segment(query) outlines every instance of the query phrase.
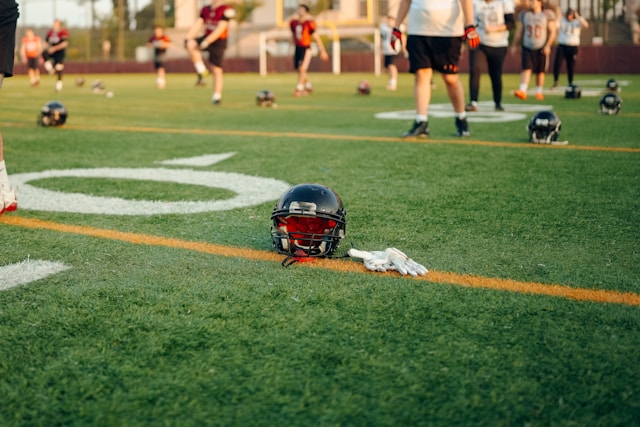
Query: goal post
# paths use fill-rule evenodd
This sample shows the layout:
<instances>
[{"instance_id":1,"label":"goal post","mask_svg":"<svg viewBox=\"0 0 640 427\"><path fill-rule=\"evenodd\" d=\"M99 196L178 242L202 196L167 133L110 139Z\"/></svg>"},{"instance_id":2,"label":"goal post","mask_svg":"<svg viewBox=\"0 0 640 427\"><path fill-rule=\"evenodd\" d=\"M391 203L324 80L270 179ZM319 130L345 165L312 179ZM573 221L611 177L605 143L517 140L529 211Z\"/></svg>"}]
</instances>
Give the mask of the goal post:
<instances>
[{"instance_id":1,"label":"goal post","mask_svg":"<svg viewBox=\"0 0 640 427\"><path fill-rule=\"evenodd\" d=\"M331 50L332 74L341 74L342 70L341 57L341 40L351 38L365 36L373 36L373 66L375 75L381 75L381 59L380 32L378 28L371 27L353 28L338 28L332 24L326 24L326 28L321 28L316 32L321 36L328 36L331 40ZM268 75L268 55L283 56L291 52L291 33L287 30L273 30L259 33L259 69L261 77ZM280 51L277 47L279 42L288 42L288 47L287 52Z\"/></svg>"}]
</instances>

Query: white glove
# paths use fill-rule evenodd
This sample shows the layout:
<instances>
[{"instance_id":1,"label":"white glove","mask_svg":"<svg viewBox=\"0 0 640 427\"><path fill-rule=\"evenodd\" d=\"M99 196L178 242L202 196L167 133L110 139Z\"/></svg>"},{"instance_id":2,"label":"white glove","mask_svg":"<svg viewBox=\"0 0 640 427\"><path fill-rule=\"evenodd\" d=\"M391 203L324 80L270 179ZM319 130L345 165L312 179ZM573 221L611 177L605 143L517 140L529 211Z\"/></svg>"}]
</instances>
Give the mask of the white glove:
<instances>
[{"instance_id":1,"label":"white glove","mask_svg":"<svg viewBox=\"0 0 640 427\"><path fill-rule=\"evenodd\" d=\"M361 258L366 268L372 271L384 272L394 270L404 275L408 274L412 276L424 275L429 271L422 265L417 263L401 251L395 248L388 248L384 251L361 251L353 248L348 251L349 255L354 258Z\"/></svg>"}]
</instances>

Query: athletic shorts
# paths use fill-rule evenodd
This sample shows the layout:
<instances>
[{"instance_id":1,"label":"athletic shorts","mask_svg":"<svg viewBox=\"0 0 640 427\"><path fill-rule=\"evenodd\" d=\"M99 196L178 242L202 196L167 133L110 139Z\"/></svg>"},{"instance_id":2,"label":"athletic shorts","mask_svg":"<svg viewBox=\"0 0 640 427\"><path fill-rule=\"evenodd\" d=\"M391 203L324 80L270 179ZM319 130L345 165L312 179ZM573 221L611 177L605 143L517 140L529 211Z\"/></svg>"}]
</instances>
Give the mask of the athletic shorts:
<instances>
[{"instance_id":1,"label":"athletic shorts","mask_svg":"<svg viewBox=\"0 0 640 427\"><path fill-rule=\"evenodd\" d=\"M54 65L60 64L64 64L66 49L62 49L57 51L52 54L50 54L45 50L43 53L43 57L45 61L49 61L53 62Z\"/></svg>"},{"instance_id":2,"label":"athletic shorts","mask_svg":"<svg viewBox=\"0 0 640 427\"><path fill-rule=\"evenodd\" d=\"M548 68L548 57L544 54L542 49L533 50L523 47L522 50L522 70L531 70L533 74L545 73Z\"/></svg>"},{"instance_id":3,"label":"athletic shorts","mask_svg":"<svg viewBox=\"0 0 640 427\"><path fill-rule=\"evenodd\" d=\"M0 49L0 73L7 77L13 76L14 61L15 53L15 38L17 21L16 21L0 26L0 46L3 46Z\"/></svg>"},{"instance_id":4,"label":"athletic shorts","mask_svg":"<svg viewBox=\"0 0 640 427\"><path fill-rule=\"evenodd\" d=\"M309 48L309 47L302 46L298 46L296 45L295 47L293 60L294 70L298 70L304 60L306 53Z\"/></svg>"},{"instance_id":5,"label":"athletic shorts","mask_svg":"<svg viewBox=\"0 0 640 427\"><path fill-rule=\"evenodd\" d=\"M396 60L398 56L398 54L393 54L395 55L384 55L384 68L388 68L390 65L394 65Z\"/></svg>"},{"instance_id":6,"label":"athletic shorts","mask_svg":"<svg viewBox=\"0 0 640 427\"><path fill-rule=\"evenodd\" d=\"M224 53L227 47L227 39L218 39L210 45L204 50L208 52L209 56L209 63L216 67L222 68ZM197 44L200 45L206 36L202 36L194 39ZM187 40L184 41L185 49L187 46Z\"/></svg>"},{"instance_id":7,"label":"athletic shorts","mask_svg":"<svg viewBox=\"0 0 640 427\"><path fill-rule=\"evenodd\" d=\"M457 74L462 42L462 37L440 37L413 35L409 35L407 41L407 50L409 54L410 72L415 73L420 69L431 68L443 74Z\"/></svg>"},{"instance_id":8,"label":"athletic shorts","mask_svg":"<svg viewBox=\"0 0 640 427\"><path fill-rule=\"evenodd\" d=\"M27 58L27 63L28 69L38 69L39 67L39 58L37 57L31 57Z\"/></svg>"}]
</instances>

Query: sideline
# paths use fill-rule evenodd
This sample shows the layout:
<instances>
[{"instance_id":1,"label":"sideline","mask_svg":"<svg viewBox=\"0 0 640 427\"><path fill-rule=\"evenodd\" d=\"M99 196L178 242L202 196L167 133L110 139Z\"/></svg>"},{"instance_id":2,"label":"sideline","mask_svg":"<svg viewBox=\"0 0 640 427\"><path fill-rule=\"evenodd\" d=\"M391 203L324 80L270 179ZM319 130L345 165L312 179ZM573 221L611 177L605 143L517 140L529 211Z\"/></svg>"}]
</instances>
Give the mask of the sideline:
<instances>
[{"instance_id":1,"label":"sideline","mask_svg":"<svg viewBox=\"0 0 640 427\"><path fill-rule=\"evenodd\" d=\"M615 147L572 145L533 144L528 142L506 142L486 141L463 138L446 138L442 139L426 138L425 139L375 136L347 135L288 132L276 132L254 131L191 129L123 126L84 126L66 124L58 129L61 131L72 130L116 132L167 133L182 134L207 135L242 136L285 138L335 140L370 142L386 142L424 144L443 144L500 147L505 147L527 149L550 149L633 153L640 153L640 148L628 147ZM27 127L25 123L3 122L0 125L7 127Z\"/></svg>"},{"instance_id":2,"label":"sideline","mask_svg":"<svg viewBox=\"0 0 640 427\"><path fill-rule=\"evenodd\" d=\"M276 253L244 248L227 246L203 242L189 241L166 237L73 225L20 217L12 214L0 216L0 224L35 229L42 229L124 242L134 244L176 248L229 257L236 257L259 261L282 262L282 256ZM461 286L565 298L580 301L621 304L632 306L640 306L640 294L607 290L576 288L555 284L545 284L533 282L521 282L514 280L434 271L430 270L426 276L413 277L409 276L405 279ZM318 259L313 262L300 263L294 268L318 268L336 271L402 277L397 272L379 273L368 271L361 262L333 259Z\"/></svg>"}]
</instances>

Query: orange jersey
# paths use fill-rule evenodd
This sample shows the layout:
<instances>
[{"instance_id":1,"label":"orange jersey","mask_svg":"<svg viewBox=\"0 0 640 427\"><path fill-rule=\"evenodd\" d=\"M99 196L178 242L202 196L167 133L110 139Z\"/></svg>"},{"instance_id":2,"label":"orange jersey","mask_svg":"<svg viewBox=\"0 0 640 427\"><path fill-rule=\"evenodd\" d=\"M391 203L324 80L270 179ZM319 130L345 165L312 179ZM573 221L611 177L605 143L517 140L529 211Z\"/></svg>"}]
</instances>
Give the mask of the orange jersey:
<instances>
[{"instance_id":1,"label":"orange jersey","mask_svg":"<svg viewBox=\"0 0 640 427\"><path fill-rule=\"evenodd\" d=\"M310 47L312 40L312 36L316 30L316 23L312 20L301 21L297 19L293 19L290 23L290 27L292 32L294 41L296 46L306 47Z\"/></svg>"},{"instance_id":2,"label":"orange jersey","mask_svg":"<svg viewBox=\"0 0 640 427\"><path fill-rule=\"evenodd\" d=\"M27 58L34 58L40 56L41 39L37 36L29 40L26 36L22 38L22 44L24 47Z\"/></svg>"}]
</instances>

